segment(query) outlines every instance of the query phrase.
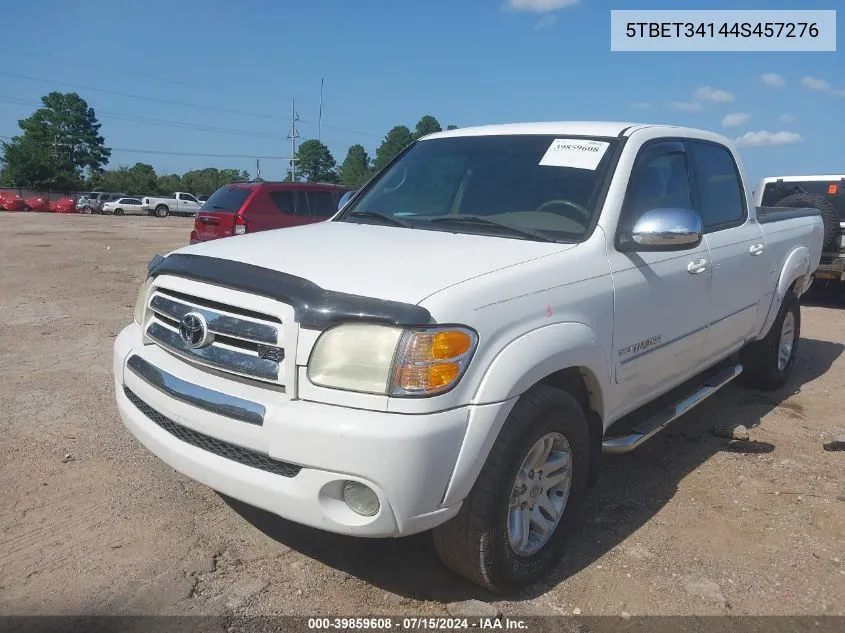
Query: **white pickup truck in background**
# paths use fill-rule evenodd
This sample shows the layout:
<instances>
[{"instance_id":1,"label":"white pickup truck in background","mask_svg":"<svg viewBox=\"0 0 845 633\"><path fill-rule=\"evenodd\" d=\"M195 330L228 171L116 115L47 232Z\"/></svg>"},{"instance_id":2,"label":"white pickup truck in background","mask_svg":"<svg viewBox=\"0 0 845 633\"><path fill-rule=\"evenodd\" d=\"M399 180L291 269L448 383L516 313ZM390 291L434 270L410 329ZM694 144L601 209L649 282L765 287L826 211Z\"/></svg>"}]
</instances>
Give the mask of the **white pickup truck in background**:
<instances>
[{"instance_id":1,"label":"white pickup truck in background","mask_svg":"<svg viewBox=\"0 0 845 633\"><path fill-rule=\"evenodd\" d=\"M823 249L820 264L815 273L815 279L824 284L832 284L838 288L845 279L845 174L807 175L770 177L762 179L755 191L754 198L756 206L803 207L810 207L819 209L824 225Z\"/></svg>"},{"instance_id":2,"label":"white pickup truck in background","mask_svg":"<svg viewBox=\"0 0 845 633\"><path fill-rule=\"evenodd\" d=\"M142 210L151 215L155 215L158 217L165 217L168 215L194 215L199 211L203 204L193 194L182 192L176 192L169 197L151 197L147 196L142 198Z\"/></svg>"},{"instance_id":3,"label":"white pickup truck in background","mask_svg":"<svg viewBox=\"0 0 845 633\"><path fill-rule=\"evenodd\" d=\"M816 208L754 208L741 158L729 140L715 133L679 127L614 123L564 122L489 126L440 132L414 142L359 191L330 221L189 246L152 260L131 323L115 339L113 366L118 411L126 426L146 447L173 468L231 497L314 528L363 537L399 536L432 530L438 553L449 569L490 590L504 591L536 581L558 563L603 455L630 451L735 378L764 391L784 386L794 366L800 333L800 297L810 284L822 252L823 222Z\"/></svg>"}]
</instances>

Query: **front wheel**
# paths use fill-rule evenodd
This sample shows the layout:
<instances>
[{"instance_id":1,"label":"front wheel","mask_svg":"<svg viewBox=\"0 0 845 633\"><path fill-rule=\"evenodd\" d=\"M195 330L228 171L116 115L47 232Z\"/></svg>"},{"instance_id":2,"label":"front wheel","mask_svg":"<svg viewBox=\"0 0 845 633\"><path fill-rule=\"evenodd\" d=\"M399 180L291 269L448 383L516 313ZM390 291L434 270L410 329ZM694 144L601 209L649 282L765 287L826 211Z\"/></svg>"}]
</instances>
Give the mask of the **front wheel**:
<instances>
[{"instance_id":1,"label":"front wheel","mask_svg":"<svg viewBox=\"0 0 845 633\"><path fill-rule=\"evenodd\" d=\"M164 205L160 205L156 207L155 212L156 216L160 218L164 218L168 215L169 211L168 207Z\"/></svg>"},{"instance_id":2,"label":"front wheel","mask_svg":"<svg viewBox=\"0 0 845 633\"><path fill-rule=\"evenodd\" d=\"M537 385L520 397L493 446L473 488L456 517L433 530L435 546L442 561L452 571L493 592L512 591L537 581L559 561L569 535L575 526L587 485L590 454L590 437L585 414L577 400L564 391L544 385Z\"/></svg>"},{"instance_id":3,"label":"front wheel","mask_svg":"<svg viewBox=\"0 0 845 633\"><path fill-rule=\"evenodd\" d=\"M765 338L750 344L741 352L743 371L739 378L742 384L764 391L773 391L782 387L786 384L794 368L800 336L801 316L799 298L792 292L788 292L769 332Z\"/></svg>"}]
</instances>

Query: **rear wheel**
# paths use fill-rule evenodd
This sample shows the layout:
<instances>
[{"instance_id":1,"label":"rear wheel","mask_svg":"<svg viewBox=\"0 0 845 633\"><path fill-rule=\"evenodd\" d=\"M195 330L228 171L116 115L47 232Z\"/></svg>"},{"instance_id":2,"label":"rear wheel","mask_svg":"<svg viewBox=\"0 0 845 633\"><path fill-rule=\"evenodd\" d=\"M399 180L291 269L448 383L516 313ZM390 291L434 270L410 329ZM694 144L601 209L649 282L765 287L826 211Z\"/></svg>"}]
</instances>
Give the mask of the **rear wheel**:
<instances>
[{"instance_id":1,"label":"rear wheel","mask_svg":"<svg viewBox=\"0 0 845 633\"><path fill-rule=\"evenodd\" d=\"M160 218L166 217L168 215L169 211L168 207L165 205L160 205L156 207L155 212L156 216Z\"/></svg>"},{"instance_id":2,"label":"rear wheel","mask_svg":"<svg viewBox=\"0 0 845 633\"><path fill-rule=\"evenodd\" d=\"M741 361L743 365L743 371L739 378L744 385L765 391L772 391L783 387L787 382L794 368L797 354L801 323L800 304L798 297L790 290L785 297L775 321L766 337L747 346L741 353Z\"/></svg>"},{"instance_id":3,"label":"rear wheel","mask_svg":"<svg viewBox=\"0 0 845 633\"><path fill-rule=\"evenodd\" d=\"M509 416L486 461L473 488L456 517L433 530L435 546L444 564L454 572L493 592L513 591L536 581L548 572L561 558L567 538L575 526L587 484L590 454L589 447L590 439L585 415L577 400L564 391L544 385L537 385L522 396Z\"/></svg>"},{"instance_id":4,"label":"rear wheel","mask_svg":"<svg viewBox=\"0 0 845 633\"><path fill-rule=\"evenodd\" d=\"M815 208L819 210L822 218L824 227L823 250L829 250L833 245L836 237L840 231L840 226L838 212L831 202L822 196L809 193L796 193L782 199L776 203L775 207L798 208Z\"/></svg>"}]
</instances>

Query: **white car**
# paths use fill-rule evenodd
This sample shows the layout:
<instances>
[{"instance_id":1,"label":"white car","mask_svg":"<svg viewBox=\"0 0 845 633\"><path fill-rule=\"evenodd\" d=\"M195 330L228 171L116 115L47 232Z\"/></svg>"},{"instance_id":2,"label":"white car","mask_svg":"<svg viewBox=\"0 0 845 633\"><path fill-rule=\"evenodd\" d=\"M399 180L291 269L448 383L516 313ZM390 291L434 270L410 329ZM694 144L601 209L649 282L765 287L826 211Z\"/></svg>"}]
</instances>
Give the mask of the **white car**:
<instances>
[{"instance_id":1,"label":"white car","mask_svg":"<svg viewBox=\"0 0 845 633\"><path fill-rule=\"evenodd\" d=\"M147 213L142 207L140 198L124 197L116 200L104 203L102 209L103 213L116 215L137 214L147 215Z\"/></svg>"},{"instance_id":2,"label":"white car","mask_svg":"<svg viewBox=\"0 0 845 633\"><path fill-rule=\"evenodd\" d=\"M773 390L787 383L795 363L801 320L800 301L820 260L823 224L816 209L754 208L740 156L730 139L708 131L670 126L622 123L554 122L463 128L424 136L368 183L329 221L196 244L152 259L130 323L114 341L113 369L118 410L125 425L147 448L176 470L233 498L314 528L361 537L394 537L431 530L438 553L451 570L495 592L536 582L559 561L603 456L634 449L735 378L760 389Z\"/></svg>"}]
</instances>

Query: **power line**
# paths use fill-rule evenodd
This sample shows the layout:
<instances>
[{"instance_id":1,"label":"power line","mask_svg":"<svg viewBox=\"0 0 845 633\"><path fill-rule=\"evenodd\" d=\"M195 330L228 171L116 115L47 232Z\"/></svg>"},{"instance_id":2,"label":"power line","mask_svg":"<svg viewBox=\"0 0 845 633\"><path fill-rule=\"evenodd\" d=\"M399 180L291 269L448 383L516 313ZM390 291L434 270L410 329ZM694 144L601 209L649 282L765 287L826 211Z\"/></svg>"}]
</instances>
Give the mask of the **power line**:
<instances>
[{"instance_id":1,"label":"power line","mask_svg":"<svg viewBox=\"0 0 845 633\"><path fill-rule=\"evenodd\" d=\"M159 126L198 131L227 134L270 139L280 139L280 135L275 133L227 128L170 120L127 115L100 110L97 113L98 117L136 122L141 124ZM0 103L5 103L35 107L40 107L42 104L0 94ZM331 144L330 148L338 149L344 146L337 144Z\"/></svg>"},{"instance_id":2,"label":"power line","mask_svg":"<svg viewBox=\"0 0 845 633\"><path fill-rule=\"evenodd\" d=\"M210 86L154 75L136 72L74 60L72 64L65 58L46 55L38 51L23 50L16 48L0 46L0 51L24 57L35 57L60 63L69 66L77 66L90 69L109 72L134 78L160 82L173 85L227 94L239 97L251 94L255 96L266 97L266 94L244 90L240 88L236 91L227 89L221 85ZM338 130L365 135L378 136L366 132L345 128L337 128ZM300 106L311 107L315 104L301 102Z\"/></svg>"},{"instance_id":3,"label":"power line","mask_svg":"<svg viewBox=\"0 0 845 633\"><path fill-rule=\"evenodd\" d=\"M85 62L81 62L74 60L73 64L68 64L67 59L51 56L35 51L26 51L9 47L0 47L0 52L27 57L36 57L66 65L73 65L94 70L109 72L134 78L160 82L181 87L187 87L202 90L212 91L216 93L223 93L242 97L246 94L252 94L256 96L263 96L256 92L249 93L240 89L236 91L227 89L221 85L209 86L194 83L182 80L171 79L164 77L134 72L102 65L96 65Z\"/></svg>"},{"instance_id":4,"label":"power line","mask_svg":"<svg viewBox=\"0 0 845 633\"><path fill-rule=\"evenodd\" d=\"M0 70L1 75L42 83L59 85L78 90L84 90L123 97L198 109L212 111L277 120L284 120L284 117L262 113L246 111L207 105L184 102L130 93L99 88L66 82L29 76ZM344 132L378 138L382 136L371 133L338 126L334 126L327 124L321 124L326 128ZM301 119L300 123L313 124L313 122Z\"/></svg>"},{"instance_id":5,"label":"power line","mask_svg":"<svg viewBox=\"0 0 845 633\"><path fill-rule=\"evenodd\" d=\"M243 158L269 160L280 160L289 161L291 157L285 156L257 156L254 154L222 154L210 153L188 152L178 152L163 150L140 149L134 148L108 148L113 152L133 153L144 154L204 157L227 158ZM14 138L7 135L0 135L0 138L8 140ZM52 147L52 144L46 143L42 145Z\"/></svg>"}]
</instances>

